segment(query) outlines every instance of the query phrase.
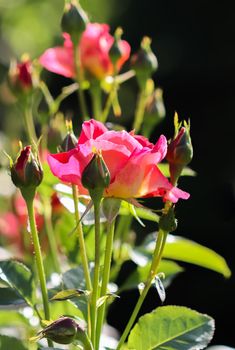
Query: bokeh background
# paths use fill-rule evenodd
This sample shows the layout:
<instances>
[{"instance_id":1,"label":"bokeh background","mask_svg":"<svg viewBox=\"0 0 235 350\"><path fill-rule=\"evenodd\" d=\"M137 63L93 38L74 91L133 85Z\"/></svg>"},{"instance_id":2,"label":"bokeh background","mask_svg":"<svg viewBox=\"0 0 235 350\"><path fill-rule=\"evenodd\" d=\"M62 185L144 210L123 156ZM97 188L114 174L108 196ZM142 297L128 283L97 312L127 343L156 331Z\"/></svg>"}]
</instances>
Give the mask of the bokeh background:
<instances>
[{"instance_id":1,"label":"bokeh background","mask_svg":"<svg viewBox=\"0 0 235 350\"><path fill-rule=\"evenodd\" d=\"M163 89L166 112L165 120L152 136L153 140L162 132L169 138L173 135L173 115L176 110L181 118L190 118L192 127L192 137L194 148L194 158L190 166L197 172L196 178L182 178L180 186L191 193L191 199L176 206L179 225L176 233L192 239L213 249L225 257L231 269L235 272L235 155L234 141L235 137L235 36L234 13L229 1L220 2L200 0L182 1L158 0L81 0L81 3L88 12L92 21L108 22L113 30L118 26L122 26L124 30L124 38L130 42L133 52L137 50L142 36L147 35L152 38L152 47L159 60L159 68L154 77L155 83ZM1 93L11 57L19 58L25 51L33 58L37 57L47 48L61 42L60 20L64 4L63 0L0 0L0 75ZM212 344L222 344L235 347L234 326L233 321L235 309L235 286L234 277L228 280L213 272L197 267L186 265L186 271L177 278L167 291L167 304L175 304L188 306L214 317L216 321L216 330ZM11 137L15 137L22 121L9 109L4 97L0 98L0 114L1 144L5 138L4 133ZM133 294L130 303L130 296L127 292L112 308L109 317L109 322L120 330L124 327L125 320L120 310L131 311L137 295ZM130 125L133 114L137 84L133 81L124 86L121 95L124 113L121 123L126 126ZM51 73L44 73L53 94L57 94L68 81ZM153 304L157 305L159 301L153 291L149 296L141 311L150 310ZM74 111L74 123L76 123L76 107L71 98L63 106L65 111L70 110Z\"/></svg>"}]
</instances>

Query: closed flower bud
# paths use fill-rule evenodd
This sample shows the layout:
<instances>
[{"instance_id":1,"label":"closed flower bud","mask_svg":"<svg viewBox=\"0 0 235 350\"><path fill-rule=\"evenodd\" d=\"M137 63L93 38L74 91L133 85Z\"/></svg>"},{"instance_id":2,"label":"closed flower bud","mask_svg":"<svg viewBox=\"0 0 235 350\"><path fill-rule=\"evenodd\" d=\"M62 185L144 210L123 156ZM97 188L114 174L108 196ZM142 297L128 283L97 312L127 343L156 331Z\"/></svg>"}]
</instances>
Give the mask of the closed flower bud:
<instances>
[{"instance_id":1,"label":"closed flower bud","mask_svg":"<svg viewBox=\"0 0 235 350\"><path fill-rule=\"evenodd\" d=\"M123 32L121 28L117 28L117 29L114 36L114 41L109 51L109 56L113 65L115 66L118 61L123 55L123 50L121 44L121 37Z\"/></svg>"},{"instance_id":2,"label":"closed flower bud","mask_svg":"<svg viewBox=\"0 0 235 350\"><path fill-rule=\"evenodd\" d=\"M99 153L95 153L93 157L86 167L85 168L82 174L82 183L84 187L88 189L92 199L95 200L94 196L102 197L103 192L105 188L109 186L110 182L110 174L101 154Z\"/></svg>"},{"instance_id":3,"label":"closed flower bud","mask_svg":"<svg viewBox=\"0 0 235 350\"><path fill-rule=\"evenodd\" d=\"M158 62L156 57L152 51L150 46L151 42L151 39L147 37L144 37L141 44L141 47L137 53L132 56L131 61L131 65L133 69L136 73L136 76L141 89L145 87L146 82L157 69L158 65Z\"/></svg>"},{"instance_id":4,"label":"closed flower bud","mask_svg":"<svg viewBox=\"0 0 235 350\"><path fill-rule=\"evenodd\" d=\"M41 338L45 338L44 337L53 341L60 344L69 344L73 342L76 338L77 332L77 324L73 319L66 317L62 317L52 323L41 331L40 334Z\"/></svg>"},{"instance_id":5,"label":"closed flower bud","mask_svg":"<svg viewBox=\"0 0 235 350\"><path fill-rule=\"evenodd\" d=\"M16 187L23 189L31 189L35 190L37 186L39 186L43 178L43 172L39 160L35 158L31 150L31 146L25 146L21 151L19 156L16 160L11 167L11 176L12 180Z\"/></svg>"},{"instance_id":6,"label":"closed flower bud","mask_svg":"<svg viewBox=\"0 0 235 350\"><path fill-rule=\"evenodd\" d=\"M61 25L63 32L70 34L72 40L75 45L77 45L80 39L81 35L84 31L88 22L88 18L86 14L81 7L76 1L71 1L71 3L66 4L64 13L61 21Z\"/></svg>"},{"instance_id":7,"label":"closed flower bud","mask_svg":"<svg viewBox=\"0 0 235 350\"><path fill-rule=\"evenodd\" d=\"M23 94L27 94L28 93L32 90L33 86L32 71L32 63L27 57L20 62L18 63L14 61L11 62L11 64L8 76L8 82L10 87L12 91L15 95Z\"/></svg>"},{"instance_id":8,"label":"closed flower bud","mask_svg":"<svg viewBox=\"0 0 235 350\"><path fill-rule=\"evenodd\" d=\"M74 134L73 131L69 131L66 136L62 142L60 146L60 150L63 152L66 152L71 150L75 148L75 147L78 142L78 140Z\"/></svg>"},{"instance_id":9,"label":"closed flower bud","mask_svg":"<svg viewBox=\"0 0 235 350\"><path fill-rule=\"evenodd\" d=\"M170 165L170 171L171 179L172 183L175 183L180 175L184 167L190 163L192 159L193 155L193 149L191 141L190 132L190 128L188 124L184 121L184 127L178 128L176 130L176 135L174 139L169 144L166 158Z\"/></svg>"}]
</instances>

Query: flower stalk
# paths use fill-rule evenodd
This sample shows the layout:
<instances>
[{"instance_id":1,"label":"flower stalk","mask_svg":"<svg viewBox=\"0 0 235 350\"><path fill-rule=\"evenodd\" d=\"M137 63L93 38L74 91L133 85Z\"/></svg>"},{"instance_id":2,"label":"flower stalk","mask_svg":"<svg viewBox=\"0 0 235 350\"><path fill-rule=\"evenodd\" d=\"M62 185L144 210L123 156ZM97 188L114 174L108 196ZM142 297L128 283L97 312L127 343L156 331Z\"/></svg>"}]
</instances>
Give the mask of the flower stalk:
<instances>
[{"instance_id":1,"label":"flower stalk","mask_svg":"<svg viewBox=\"0 0 235 350\"><path fill-rule=\"evenodd\" d=\"M105 251L104 264L102 278L102 282L101 286L100 297L105 296L107 292L107 288L110 276L110 272L112 256L113 248L114 231L115 225L115 220L110 223L108 223L107 234ZM97 349L99 349L100 335L101 337L102 328L104 320L106 306L106 302L104 302L100 307L98 311L97 321L96 332L96 341Z\"/></svg>"},{"instance_id":2,"label":"flower stalk","mask_svg":"<svg viewBox=\"0 0 235 350\"><path fill-rule=\"evenodd\" d=\"M75 211L75 215L77 231L78 238L80 251L82 264L86 283L86 287L88 291L92 291L92 286L89 269L88 260L86 250L83 233L79 210L78 207L78 190L76 185L72 185L73 198ZM88 328L90 331L90 307L88 303Z\"/></svg>"},{"instance_id":3,"label":"flower stalk","mask_svg":"<svg viewBox=\"0 0 235 350\"><path fill-rule=\"evenodd\" d=\"M98 199L94 201L95 227L95 262L94 271L93 286L91 300L91 339L94 349L98 349L96 342L97 319L97 302L99 295L99 287L100 265L100 207L101 199Z\"/></svg>"},{"instance_id":4,"label":"flower stalk","mask_svg":"<svg viewBox=\"0 0 235 350\"><path fill-rule=\"evenodd\" d=\"M171 203L167 202L163 210L164 226L161 223L161 218L159 224L159 229L156 242L151 265L146 282L133 311L125 329L118 343L117 350L121 349L121 348L125 341L134 323L147 294L151 286L153 278L156 276L162 257L167 237L169 232L175 229L175 228L172 224L173 221L175 225L174 213L171 207ZM169 224L169 228L167 227Z\"/></svg>"},{"instance_id":5,"label":"flower stalk","mask_svg":"<svg viewBox=\"0 0 235 350\"><path fill-rule=\"evenodd\" d=\"M34 249L37 269L40 285L42 297L44 313L45 320L50 320L50 313L48 295L47 291L46 280L43 262L38 234L36 224L35 217L34 208L33 204L34 200L33 198L27 198L29 199L25 199L28 213L30 229L30 231L32 238ZM48 345L52 347L53 347L53 344L51 340L48 340Z\"/></svg>"}]
</instances>

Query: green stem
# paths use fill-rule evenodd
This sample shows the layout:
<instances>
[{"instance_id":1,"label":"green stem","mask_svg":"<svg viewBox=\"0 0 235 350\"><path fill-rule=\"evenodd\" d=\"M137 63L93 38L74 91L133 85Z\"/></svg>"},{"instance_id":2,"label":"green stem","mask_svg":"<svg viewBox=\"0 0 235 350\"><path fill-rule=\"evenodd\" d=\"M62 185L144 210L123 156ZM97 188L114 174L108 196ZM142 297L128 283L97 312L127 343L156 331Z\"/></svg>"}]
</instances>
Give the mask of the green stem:
<instances>
[{"instance_id":1,"label":"green stem","mask_svg":"<svg viewBox=\"0 0 235 350\"><path fill-rule=\"evenodd\" d=\"M105 123L108 117L109 113L110 110L114 99L116 94L117 86L116 82L114 81L113 85L106 101L105 106L100 117L100 121L104 123Z\"/></svg>"},{"instance_id":2,"label":"green stem","mask_svg":"<svg viewBox=\"0 0 235 350\"><path fill-rule=\"evenodd\" d=\"M107 234L105 251L104 264L102 278L102 283L101 288L100 297L105 296L107 292L107 288L109 280L112 256L113 246L114 230L115 224L115 220L111 222L113 223L108 223L108 227ZM99 349L100 335L101 335L102 327L104 321L105 311L106 302L104 302L100 307L98 311L97 321L96 332L96 343L97 349Z\"/></svg>"},{"instance_id":3,"label":"green stem","mask_svg":"<svg viewBox=\"0 0 235 350\"><path fill-rule=\"evenodd\" d=\"M92 100L93 118L99 120L101 120L101 111L102 107L101 102L101 93L100 82L98 81L92 81L91 84L91 88L90 88Z\"/></svg>"},{"instance_id":4,"label":"green stem","mask_svg":"<svg viewBox=\"0 0 235 350\"><path fill-rule=\"evenodd\" d=\"M81 258L85 276L86 286L87 290L91 291L92 290L92 286L90 276L88 261L84 239L81 221L80 220L80 215L78 207L78 190L76 185L72 185L73 198L74 202L75 212L75 216L77 227L77 231L79 243Z\"/></svg>"},{"instance_id":5,"label":"green stem","mask_svg":"<svg viewBox=\"0 0 235 350\"><path fill-rule=\"evenodd\" d=\"M27 97L23 110L23 115L25 126L26 131L28 139L34 150L36 151L37 145L37 138L34 125L32 113L31 98L29 101Z\"/></svg>"},{"instance_id":6,"label":"green stem","mask_svg":"<svg viewBox=\"0 0 235 350\"><path fill-rule=\"evenodd\" d=\"M97 314L97 302L99 294L99 285L100 263L100 205L101 201L100 199L98 200L94 200L94 204L95 226L95 262L94 271L93 286L91 300L91 339L93 346L95 350L99 348L96 347L96 336Z\"/></svg>"},{"instance_id":7,"label":"green stem","mask_svg":"<svg viewBox=\"0 0 235 350\"><path fill-rule=\"evenodd\" d=\"M50 320L50 315L49 304L48 295L47 291L45 274L42 257L40 245L36 225L34 209L33 203L33 199L27 199L26 202L29 220L30 228L30 230L33 242L35 255L36 263L38 274L41 289L43 304L45 320ZM48 341L48 345L53 347L53 343L50 341Z\"/></svg>"},{"instance_id":8,"label":"green stem","mask_svg":"<svg viewBox=\"0 0 235 350\"><path fill-rule=\"evenodd\" d=\"M79 99L82 116L82 121L86 120L89 118L86 104L84 93L82 86L82 81L83 81L82 77L82 73L81 66L79 50L77 46L75 44L74 47L74 62L76 74L76 79L79 86L78 89L78 97Z\"/></svg>"},{"instance_id":9,"label":"green stem","mask_svg":"<svg viewBox=\"0 0 235 350\"><path fill-rule=\"evenodd\" d=\"M146 93L146 84L145 87L140 91L139 96L135 113L135 117L133 125L133 130L134 128L136 133L138 133L139 132L142 125L143 120L145 111L146 101L147 96Z\"/></svg>"},{"instance_id":10,"label":"green stem","mask_svg":"<svg viewBox=\"0 0 235 350\"><path fill-rule=\"evenodd\" d=\"M131 224L133 219L132 215L124 215L119 218L117 226L115 230L115 246L117 241L118 244L115 250L116 252L114 256L115 260L115 263L111 271L111 280L115 280L119 272L123 262L122 258L124 245L126 242L129 232Z\"/></svg>"},{"instance_id":11,"label":"green stem","mask_svg":"<svg viewBox=\"0 0 235 350\"><path fill-rule=\"evenodd\" d=\"M121 337L117 347L117 350L119 350L125 341L134 323L147 294L151 285L153 279L157 272L162 255L165 243L166 242L167 232L164 231L160 229L158 233L157 239L154 252L153 255L152 263L150 268L147 280L145 284L145 286L140 296L134 309L127 325Z\"/></svg>"},{"instance_id":12,"label":"green stem","mask_svg":"<svg viewBox=\"0 0 235 350\"><path fill-rule=\"evenodd\" d=\"M60 274L61 272L60 264L58 258L57 246L55 238L55 235L52 223L51 216L52 216L51 205L47 198L43 198L44 213L44 217L45 227L49 243L50 251L54 267L55 271Z\"/></svg>"}]
</instances>

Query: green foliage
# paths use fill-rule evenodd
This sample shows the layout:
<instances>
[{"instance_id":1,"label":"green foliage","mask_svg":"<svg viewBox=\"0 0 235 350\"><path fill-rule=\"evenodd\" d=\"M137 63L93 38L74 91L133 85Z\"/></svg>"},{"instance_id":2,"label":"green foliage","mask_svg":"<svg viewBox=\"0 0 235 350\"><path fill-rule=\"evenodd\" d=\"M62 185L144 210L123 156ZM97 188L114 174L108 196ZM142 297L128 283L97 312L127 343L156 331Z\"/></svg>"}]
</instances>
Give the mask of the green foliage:
<instances>
[{"instance_id":1,"label":"green foliage","mask_svg":"<svg viewBox=\"0 0 235 350\"><path fill-rule=\"evenodd\" d=\"M1 307L8 308L6 307L13 309L11 308L15 308L17 309L20 307L25 306L25 300L20 297L18 293L14 290L10 288L0 288L0 309Z\"/></svg>"},{"instance_id":2,"label":"green foliage","mask_svg":"<svg viewBox=\"0 0 235 350\"><path fill-rule=\"evenodd\" d=\"M144 283L147 279L151 264L150 262L146 264L148 265L142 266L137 266L136 270L129 276L121 287L119 291L130 290L128 289L138 288L139 283ZM183 271L183 268L179 266L179 265L172 261L169 261L165 259L161 261L158 271L164 273L165 276L163 280L164 287L168 287L174 277L179 273Z\"/></svg>"},{"instance_id":3,"label":"green foliage","mask_svg":"<svg viewBox=\"0 0 235 350\"><path fill-rule=\"evenodd\" d=\"M23 350L27 350L27 349L19 339L13 337L9 337L4 335L0 335L0 349L4 350L5 349Z\"/></svg>"},{"instance_id":4,"label":"green foliage","mask_svg":"<svg viewBox=\"0 0 235 350\"><path fill-rule=\"evenodd\" d=\"M5 261L0 261L0 281L19 293L19 294L29 305L33 307L35 303L36 297L36 293L35 286L32 273L25 265L17 261L11 260Z\"/></svg>"},{"instance_id":5,"label":"green foliage","mask_svg":"<svg viewBox=\"0 0 235 350\"><path fill-rule=\"evenodd\" d=\"M210 249L191 240L186 239L182 237L169 234L167 240L163 254L164 258L176 260L197 265L205 268L210 269L223 275L224 277L229 278L231 274L231 272L224 258L217 253ZM149 234L145 240L142 245L134 249L132 254L132 258L135 262L142 261L142 263L149 261L152 257L152 253L155 245L155 234Z\"/></svg>"},{"instance_id":6,"label":"green foliage","mask_svg":"<svg viewBox=\"0 0 235 350\"><path fill-rule=\"evenodd\" d=\"M174 350L188 350L195 349L199 350L205 348L212 338L214 331L214 320L210 317L185 307L175 306L166 306L158 308L152 312L141 317L131 332L128 339L128 349L143 350L161 350L165 349Z\"/></svg>"}]
</instances>

